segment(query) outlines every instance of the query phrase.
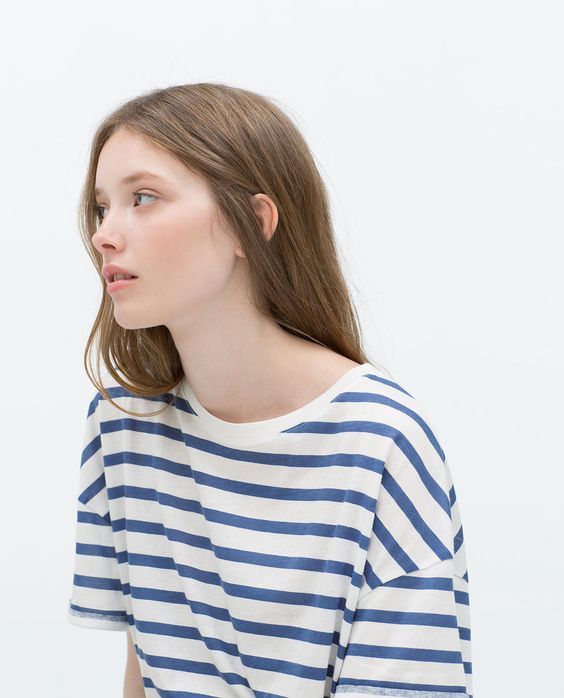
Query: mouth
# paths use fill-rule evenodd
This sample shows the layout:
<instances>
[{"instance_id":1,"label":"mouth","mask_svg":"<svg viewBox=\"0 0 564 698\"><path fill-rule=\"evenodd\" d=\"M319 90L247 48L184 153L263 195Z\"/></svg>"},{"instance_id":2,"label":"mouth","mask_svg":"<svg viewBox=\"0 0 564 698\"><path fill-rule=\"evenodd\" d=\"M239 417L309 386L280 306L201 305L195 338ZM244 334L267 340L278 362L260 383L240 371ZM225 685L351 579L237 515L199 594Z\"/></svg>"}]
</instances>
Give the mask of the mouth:
<instances>
[{"instance_id":1,"label":"mouth","mask_svg":"<svg viewBox=\"0 0 564 698\"><path fill-rule=\"evenodd\" d=\"M112 283L121 280L128 280L137 278L139 278L134 275L119 273L118 273L111 275L109 283Z\"/></svg>"},{"instance_id":2,"label":"mouth","mask_svg":"<svg viewBox=\"0 0 564 698\"><path fill-rule=\"evenodd\" d=\"M107 291L112 292L126 287L133 283L138 277L133 276L128 278L118 278L115 280L109 282L107 286ZM118 274L113 277L118 276L119 277L124 276Z\"/></svg>"}]
</instances>

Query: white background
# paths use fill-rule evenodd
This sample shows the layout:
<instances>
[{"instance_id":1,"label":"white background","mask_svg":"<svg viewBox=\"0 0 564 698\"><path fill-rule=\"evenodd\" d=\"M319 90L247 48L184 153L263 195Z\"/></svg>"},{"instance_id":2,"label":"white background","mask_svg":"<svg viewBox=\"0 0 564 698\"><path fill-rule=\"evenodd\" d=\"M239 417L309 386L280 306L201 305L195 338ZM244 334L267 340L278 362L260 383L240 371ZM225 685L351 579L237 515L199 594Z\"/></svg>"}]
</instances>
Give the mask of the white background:
<instances>
[{"instance_id":1,"label":"white background","mask_svg":"<svg viewBox=\"0 0 564 698\"><path fill-rule=\"evenodd\" d=\"M562 483L563 300L564 102L564 11L560 2L307 0L276 2L106 2L22 3L3 10L0 49L1 100L2 288L2 578L2 696L121 697L126 654L126 634L76 628L65 619L72 578L76 489L84 419L93 388L83 369L82 352L100 300L100 284L77 234L76 211L91 137L98 122L119 103L148 89L186 82L227 82L277 99L295 120L310 144L330 192L339 243L369 350L428 409L448 458L461 508L469 568L475 698L554 696L562 689Z\"/></svg>"}]
</instances>

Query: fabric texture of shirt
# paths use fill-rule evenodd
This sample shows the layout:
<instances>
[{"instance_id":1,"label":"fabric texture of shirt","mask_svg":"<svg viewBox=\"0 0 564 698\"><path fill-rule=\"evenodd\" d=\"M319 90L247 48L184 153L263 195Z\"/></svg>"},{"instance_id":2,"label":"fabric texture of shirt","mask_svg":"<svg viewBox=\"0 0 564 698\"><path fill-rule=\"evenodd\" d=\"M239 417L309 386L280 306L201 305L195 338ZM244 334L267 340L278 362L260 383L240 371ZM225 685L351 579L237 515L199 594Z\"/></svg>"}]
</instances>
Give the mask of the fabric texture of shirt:
<instances>
[{"instance_id":1,"label":"fabric texture of shirt","mask_svg":"<svg viewBox=\"0 0 564 698\"><path fill-rule=\"evenodd\" d=\"M116 408L97 392L88 406L79 474L74 572L67 611L69 622L81 627L131 632L147 697L172 698L365 698L375 696L403 698L472 698L471 637L468 574L460 513L450 469L436 434L420 402L380 368L366 362L351 369L315 400L288 414L257 422L238 423L221 420L201 406L185 376L175 402L159 415L134 417ZM141 398L128 391L106 374L105 386L116 403L132 411L146 413L163 407L175 394Z\"/></svg>"}]
</instances>

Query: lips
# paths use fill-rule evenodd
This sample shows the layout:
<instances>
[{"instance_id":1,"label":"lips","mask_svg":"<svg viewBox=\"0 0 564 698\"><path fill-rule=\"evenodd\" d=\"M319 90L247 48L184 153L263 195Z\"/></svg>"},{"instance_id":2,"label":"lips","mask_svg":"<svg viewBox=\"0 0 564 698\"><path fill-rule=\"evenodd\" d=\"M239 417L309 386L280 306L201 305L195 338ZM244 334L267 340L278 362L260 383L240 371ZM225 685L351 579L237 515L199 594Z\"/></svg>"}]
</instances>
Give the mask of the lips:
<instances>
[{"instance_id":1,"label":"lips","mask_svg":"<svg viewBox=\"0 0 564 698\"><path fill-rule=\"evenodd\" d=\"M112 281L125 280L131 280L138 277L133 275L129 275L120 273L115 273L117 274L112 275L111 279ZM118 279L115 277L120 276L125 277L122 279Z\"/></svg>"},{"instance_id":2,"label":"lips","mask_svg":"<svg viewBox=\"0 0 564 698\"><path fill-rule=\"evenodd\" d=\"M115 274L122 274L136 278L138 277L128 270L119 266L115 264L108 264L102 267L102 272L104 277L108 283L112 283Z\"/></svg>"},{"instance_id":3,"label":"lips","mask_svg":"<svg viewBox=\"0 0 564 698\"><path fill-rule=\"evenodd\" d=\"M126 279L120 279L113 281L108 282L107 287L107 291L112 294L115 292L125 288L129 286L137 277Z\"/></svg>"}]
</instances>

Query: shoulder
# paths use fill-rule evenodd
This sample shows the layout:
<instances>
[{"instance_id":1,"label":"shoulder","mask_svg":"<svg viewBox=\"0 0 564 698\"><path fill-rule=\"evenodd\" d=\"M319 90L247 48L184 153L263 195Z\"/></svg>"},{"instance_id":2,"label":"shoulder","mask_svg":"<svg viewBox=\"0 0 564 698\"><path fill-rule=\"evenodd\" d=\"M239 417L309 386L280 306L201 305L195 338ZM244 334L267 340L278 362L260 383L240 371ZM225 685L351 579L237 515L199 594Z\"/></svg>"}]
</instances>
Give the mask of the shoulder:
<instances>
[{"instance_id":1,"label":"shoulder","mask_svg":"<svg viewBox=\"0 0 564 698\"><path fill-rule=\"evenodd\" d=\"M433 447L443 459L444 454L439 443L436 421L430 414L425 401L419 398L405 382L379 366L371 364L362 373L351 389L356 394L354 399L365 405L363 412L367 420L373 422L382 435L386 436L400 448L406 447L413 441L421 448Z\"/></svg>"},{"instance_id":2,"label":"shoulder","mask_svg":"<svg viewBox=\"0 0 564 698\"><path fill-rule=\"evenodd\" d=\"M376 500L368 569L376 573L380 583L385 583L402 573L424 568L441 560L455 557L455 571L462 577L466 572L464 554L459 550L461 538L460 515L452 474L436 424L424 402L409 389L404 382L375 369L366 373L355 388L360 395L366 395L369 407L366 412L367 426L384 439L371 444L372 450L380 459L381 475L375 496Z\"/></svg>"},{"instance_id":3,"label":"shoulder","mask_svg":"<svg viewBox=\"0 0 564 698\"><path fill-rule=\"evenodd\" d=\"M175 407L176 403L174 399L177 389L154 396L145 396L128 389L106 370L100 374L100 381L110 399L100 390L96 388L91 392L88 413L88 417L94 413L98 421L124 420L130 418L136 419L151 418L153 413L163 412L168 405L172 405L171 410ZM124 379L124 383L129 382Z\"/></svg>"},{"instance_id":4,"label":"shoulder","mask_svg":"<svg viewBox=\"0 0 564 698\"><path fill-rule=\"evenodd\" d=\"M100 381L103 386L112 399L120 403L125 399L127 400L134 396L128 391L106 370L101 373L100 377ZM88 416L94 414L99 418L116 409L107 399L103 392L96 387L91 390L88 408Z\"/></svg>"}]
</instances>

